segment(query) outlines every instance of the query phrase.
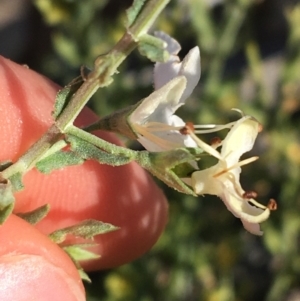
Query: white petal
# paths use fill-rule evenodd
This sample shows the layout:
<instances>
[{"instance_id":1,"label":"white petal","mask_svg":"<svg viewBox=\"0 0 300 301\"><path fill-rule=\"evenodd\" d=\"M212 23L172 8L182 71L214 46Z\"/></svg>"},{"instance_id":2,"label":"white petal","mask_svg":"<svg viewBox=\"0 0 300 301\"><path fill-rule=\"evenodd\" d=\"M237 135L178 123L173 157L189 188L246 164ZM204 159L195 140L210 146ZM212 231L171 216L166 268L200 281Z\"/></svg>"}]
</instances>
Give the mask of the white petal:
<instances>
[{"instance_id":1,"label":"white petal","mask_svg":"<svg viewBox=\"0 0 300 301\"><path fill-rule=\"evenodd\" d=\"M145 136L139 136L138 140L148 151L153 152L172 150L173 149L183 147L195 147L193 143L195 142L188 137L190 136L185 136L180 133L177 131L163 131L165 132L161 132L151 133L152 137L150 137L149 133L144 135Z\"/></svg>"},{"instance_id":2,"label":"white petal","mask_svg":"<svg viewBox=\"0 0 300 301\"><path fill-rule=\"evenodd\" d=\"M213 177L213 176L216 172L216 166L214 166L203 170L197 171L194 172L191 177L192 185L193 189L196 194L209 194L219 196L222 194L224 188L223 187L222 183Z\"/></svg>"},{"instance_id":3,"label":"white petal","mask_svg":"<svg viewBox=\"0 0 300 301\"><path fill-rule=\"evenodd\" d=\"M142 124L147 121L152 121L165 123L169 124L167 119L173 114L180 105L179 100L186 86L186 81L185 77L181 76L175 78L160 89L155 91L142 101L129 117L129 121L133 127L135 123Z\"/></svg>"},{"instance_id":4,"label":"white petal","mask_svg":"<svg viewBox=\"0 0 300 301\"><path fill-rule=\"evenodd\" d=\"M167 83L178 75L181 65L179 58L176 56L171 56L169 61L165 63L156 63L154 69L154 76L153 74L154 80L154 89L157 90L159 89Z\"/></svg>"},{"instance_id":5,"label":"white petal","mask_svg":"<svg viewBox=\"0 0 300 301\"><path fill-rule=\"evenodd\" d=\"M258 209L258 211L255 215L251 213L250 215L249 212L241 212L240 217L242 219L248 222L253 223L260 223L268 219L268 218L270 214L270 210L268 209L263 210L258 208L254 208L257 209ZM253 207L252 205L251 207ZM260 214L257 214L258 213Z\"/></svg>"},{"instance_id":6,"label":"white petal","mask_svg":"<svg viewBox=\"0 0 300 301\"><path fill-rule=\"evenodd\" d=\"M256 223L251 223L242 219L241 220L245 229L252 234L260 236L264 234L263 233L260 229L260 225Z\"/></svg>"},{"instance_id":7,"label":"white petal","mask_svg":"<svg viewBox=\"0 0 300 301\"><path fill-rule=\"evenodd\" d=\"M183 102L190 96L194 89L197 85L200 79L201 72L200 57L200 52L199 47L193 47L195 48L191 49L182 62L180 70L178 75L184 75L187 79L187 86L179 102Z\"/></svg>"},{"instance_id":8,"label":"white petal","mask_svg":"<svg viewBox=\"0 0 300 301\"><path fill-rule=\"evenodd\" d=\"M159 89L167 83L178 75L180 70L181 64L179 57L177 55L181 48L180 44L174 39L165 33L163 32L157 32L153 35L160 38L165 41L167 45L165 49L169 52L170 56L168 61L163 63L157 62L154 67L154 89L157 90Z\"/></svg>"},{"instance_id":9,"label":"white petal","mask_svg":"<svg viewBox=\"0 0 300 301\"><path fill-rule=\"evenodd\" d=\"M236 122L236 123L229 132L224 140L221 152L221 156L226 160L228 167L229 167L237 163L242 154L252 149L259 130L259 123L254 119L249 116L245 116Z\"/></svg>"},{"instance_id":10,"label":"white petal","mask_svg":"<svg viewBox=\"0 0 300 301\"><path fill-rule=\"evenodd\" d=\"M251 206L245 199L235 197L226 191L224 190L221 197L228 210L232 212L235 217L240 218L246 230L253 234L257 235L261 235L264 233L260 229L259 223L263 222L268 218L270 214L270 210L265 208L265 210Z\"/></svg>"},{"instance_id":11,"label":"white petal","mask_svg":"<svg viewBox=\"0 0 300 301\"><path fill-rule=\"evenodd\" d=\"M178 42L166 34L162 32L155 33L155 35L165 41L167 44L166 50L169 52L170 56L168 61L164 63L156 63L154 69L154 86L155 90L160 88L175 77L179 75L184 75L187 79L187 87L182 96L180 101L183 102L190 96L195 87L198 83L200 78L201 71L200 60L200 51L198 47L195 47L189 51L181 63L177 54L180 50L180 46Z\"/></svg>"}]
</instances>

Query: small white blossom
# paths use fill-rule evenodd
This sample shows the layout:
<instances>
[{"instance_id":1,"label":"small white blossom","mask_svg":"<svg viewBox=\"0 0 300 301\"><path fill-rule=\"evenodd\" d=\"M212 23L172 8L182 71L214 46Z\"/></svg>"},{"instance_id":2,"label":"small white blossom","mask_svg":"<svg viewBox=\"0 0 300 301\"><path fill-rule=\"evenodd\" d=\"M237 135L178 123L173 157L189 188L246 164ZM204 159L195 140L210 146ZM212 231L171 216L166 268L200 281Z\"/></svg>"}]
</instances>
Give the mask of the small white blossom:
<instances>
[{"instance_id":1,"label":"small white blossom","mask_svg":"<svg viewBox=\"0 0 300 301\"><path fill-rule=\"evenodd\" d=\"M198 47L194 47L181 62L177 55L180 49L178 42L166 34L160 32L155 35L166 42L166 49L169 53L170 57L168 61L164 63L156 63L154 70L154 85L155 91L148 97L141 101L141 102L129 117L128 121L132 129L138 137L138 141L149 151L156 151L169 150L178 147L196 147L197 145L191 137L180 134L179 129L185 125L185 122L179 117L175 113L178 108L183 105L185 101L190 95L200 79L200 52Z\"/></svg>"},{"instance_id":2,"label":"small white blossom","mask_svg":"<svg viewBox=\"0 0 300 301\"><path fill-rule=\"evenodd\" d=\"M246 230L255 235L261 235L264 233L260 229L259 223L264 221L270 216L270 209L256 202L253 198L257 194L254 192L246 192L242 189L239 178L241 170L241 166L249 163L257 159L257 157L253 157L239 162L241 155L252 149L254 143L257 135L260 129L260 124L254 119L249 116L245 116L236 122L227 135L222 144L221 152L219 152L199 139L193 134L191 134L203 150L215 157L219 160L217 164L212 167L199 171L195 171L192 175L190 181L186 183L191 184L196 194L209 194L219 196L223 201L227 208L238 218L240 218Z\"/></svg>"}]
</instances>

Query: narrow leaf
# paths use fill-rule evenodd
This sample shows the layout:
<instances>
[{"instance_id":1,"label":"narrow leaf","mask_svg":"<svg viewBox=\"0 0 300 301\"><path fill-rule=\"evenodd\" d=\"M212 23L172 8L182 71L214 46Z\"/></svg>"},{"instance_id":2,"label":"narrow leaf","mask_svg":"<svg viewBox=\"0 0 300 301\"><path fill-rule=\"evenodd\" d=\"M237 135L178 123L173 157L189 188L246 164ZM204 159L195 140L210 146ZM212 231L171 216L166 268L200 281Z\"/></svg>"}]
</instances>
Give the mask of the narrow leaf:
<instances>
[{"instance_id":1,"label":"narrow leaf","mask_svg":"<svg viewBox=\"0 0 300 301\"><path fill-rule=\"evenodd\" d=\"M79 89L83 82L83 80L81 76L79 76L71 81L71 82L57 93L54 107L54 111L52 113L53 118L56 119L60 114L68 103L72 97L75 92Z\"/></svg>"},{"instance_id":2,"label":"narrow leaf","mask_svg":"<svg viewBox=\"0 0 300 301\"><path fill-rule=\"evenodd\" d=\"M18 216L26 221L31 224L34 225L38 223L40 221L45 217L46 217L50 209L50 205L49 204L45 204L45 205L39 207L31 211L23 213L19 213L17 214Z\"/></svg>"},{"instance_id":3,"label":"narrow leaf","mask_svg":"<svg viewBox=\"0 0 300 301\"><path fill-rule=\"evenodd\" d=\"M55 231L49 235L49 238L53 241L58 244L62 243L67 237L67 235L72 235L86 239L93 239L94 236L101 234L103 234L114 231L119 229L119 228L108 223L105 223L100 221L89 219L91 220L85 220L78 224L58 230Z\"/></svg>"},{"instance_id":4,"label":"narrow leaf","mask_svg":"<svg viewBox=\"0 0 300 301\"><path fill-rule=\"evenodd\" d=\"M84 161L82 158L75 153L71 151L67 151L61 150L43 159L36 163L36 167L40 172L45 173L49 173L54 170L69 166L82 164Z\"/></svg>"},{"instance_id":5,"label":"narrow leaf","mask_svg":"<svg viewBox=\"0 0 300 301\"><path fill-rule=\"evenodd\" d=\"M146 34L144 34L139 40L138 45L138 49L141 55L145 56L153 62L165 62L167 61L169 57L169 53L165 50L166 46L165 42L159 38Z\"/></svg>"},{"instance_id":6,"label":"narrow leaf","mask_svg":"<svg viewBox=\"0 0 300 301\"><path fill-rule=\"evenodd\" d=\"M23 183L22 182L22 174L20 172L16 172L18 173L15 173L10 177L9 178L10 181L14 191L19 191L23 189L24 187Z\"/></svg>"},{"instance_id":7,"label":"narrow leaf","mask_svg":"<svg viewBox=\"0 0 300 301\"><path fill-rule=\"evenodd\" d=\"M91 283L91 280L85 271L81 268L79 269L78 270L79 274L82 280L87 281L85 282Z\"/></svg>"},{"instance_id":8,"label":"narrow leaf","mask_svg":"<svg viewBox=\"0 0 300 301\"><path fill-rule=\"evenodd\" d=\"M66 139L70 142L72 151L73 151L78 154L78 155L84 159L92 159L97 161L102 164L105 164L115 166L120 166L126 164L127 164L133 160L130 157L112 154L106 152L98 148L92 144L82 139L72 135L67 135Z\"/></svg>"},{"instance_id":9,"label":"narrow leaf","mask_svg":"<svg viewBox=\"0 0 300 301\"><path fill-rule=\"evenodd\" d=\"M130 27L134 22L139 14L145 2L145 0L134 0L134 1L131 7L128 9L126 11L127 18L126 27Z\"/></svg>"},{"instance_id":10,"label":"narrow leaf","mask_svg":"<svg viewBox=\"0 0 300 301\"><path fill-rule=\"evenodd\" d=\"M78 261L85 261L89 260L96 259L100 258L100 255L97 254L88 250L84 249L84 246L76 245L73 245L69 246L64 246L63 248L69 255L73 260Z\"/></svg>"},{"instance_id":11,"label":"narrow leaf","mask_svg":"<svg viewBox=\"0 0 300 301\"><path fill-rule=\"evenodd\" d=\"M1 209L0 214L0 225L2 225L10 215L12 212L14 207L14 203L12 203L10 204L5 207Z\"/></svg>"}]
</instances>

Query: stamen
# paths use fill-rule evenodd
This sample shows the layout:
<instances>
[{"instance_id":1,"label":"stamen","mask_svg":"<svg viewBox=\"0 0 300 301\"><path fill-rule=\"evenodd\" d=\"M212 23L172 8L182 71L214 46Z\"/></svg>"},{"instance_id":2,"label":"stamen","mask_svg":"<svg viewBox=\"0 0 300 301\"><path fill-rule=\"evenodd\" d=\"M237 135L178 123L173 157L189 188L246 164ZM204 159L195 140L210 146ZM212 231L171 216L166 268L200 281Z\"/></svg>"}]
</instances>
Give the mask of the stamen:
<instances>
[{"instance_id":1,"label":"stamen","mask_svg":"<svg viewBox=\"0 0 300 301\"><path fill-rule=\"evenodd\" d=\"M153 142L159 146L164 150L168 150L170 148L177 148L181 146L177 143L172 142L168 140L161 138L153 134L144 127L136 124L134 126L134 130L141 136L146 138L152 142Z\"/></svg>"},{"instance_id":2,"label":"stamen","mask_svg":"<svg viewBox=\"0 0 300 301\"><path fill-rule=\"evenodd\" d=\"M194 125L194 128L205 128L208 130L195 130L194 132L198 134L212 133L213 132L219 131L225 129L230 128L237 122L233 122L223 125L215 125L211 124L205 125Z\"/></svg>"},{"instance_id":3,"label":"stamen","mask_svg":"<svg viewBox=\"0 0 300 301\"><path fill-rule=\"evenodd\" d=\"M183 135L187 135L194 132L194 126L192 122L187 122L184 127L179 130L179 132Z\"/></svg>"},{"instance_id":4,"label":"stamen","mask_svg":"<svg viewBox=\"0 0 300 301\"><path fill-rule=\"evenodd\" d=\"M277 210L277 203L275 199L270 199L268 204L267 207L269 210L273 211Z\"/></svg>"},{"instance_id":5,"label":"stamen","mask_svg":"<svg viewBox=\"0 0 300 301\"><path fill-rule=\"evenodd\" d=\"M268 207L263 205L259 203L255 200L253 199L248 200L249 203L251 203L257 207L263 209L267 209Z\"/></svg>"},{"instance_id":6,"label":"stamen","mask_svg":"<svg viewBox=\"0 0 300 301\"><path fill-rule=\"evenodd\" d=\"M241 110L237 108L233 108L230 110L235 111L241 114L242 117L246 116L245 115L242 110Z\"/></svg>"},{"instance_id":7,"label":"stamen","mask_svg":"<svg viewBox=\"0 0 300 301\"><path fill-rule=\"evenodd\" d=\"M242 196L245 200L246 199L256 198L258 194L254 191L245 191Z\"/></svg>"},{"instance_id":8,"label":"stamen","mask_svg":"<svg viewBox=\"0 0 300 301\"><path fill-rule=\"evenodd\" d=\"M148 131L154 132L158 132L174 130L178 130L182 129L182 126L178 126L178 127L162 123L156 122L149 122L141 126L148 129L150 130Z\"/></svg>"},{"instance_id":9,"label":"stamen","mask_svg":"<svg viewBox=\"0 0 300 301\"><path fill-rule=\"evenodd\" d=\"M238 196L242 197L244 192L241 187L239 182L237 182L233 174L229 172L227 176L229 180L232 184L234 188L236 193Z\"/></svg>"},{"instance_id":10,"label":"stamen","mask_svg":"<svg viewBox=\"0 0 300 301\"><path fill-rule=\"evenodd\" d=\"M231 170L236 168L239 167L246 165L255 161L260 157L257 156L253 156L255 157L251 157L244 160L240 161L237 163L229 167L224 169L218 173L213 176L214 178L219 177L219 176L224 174L225 173L226 173Z\"/></svg>"},{"instance_id":11,"label":"stamen","mask_svg":"<svg viewBox=\"0 0 300 301\"><path fill-rule=\"evenodd\" d=\"M222 140L218 137L215 137L211 139L210 142L211 146L216 149L217 148L222 144Z\"/></svg>"},{"instance_id":12,"label":"stamen","mask_svg":"<svg viewBox=\"0 0 300 301\"><path fill-rule=\"evenodd\" d=\"M223 160L219 152L214 149L214 148L207 144L196 136L193 132L190 131L188 127L186 127L189 131L188 133L194 140L201 149L205 152L209 154L222 161L224 161Z\"/></svg>"}]
</instances>

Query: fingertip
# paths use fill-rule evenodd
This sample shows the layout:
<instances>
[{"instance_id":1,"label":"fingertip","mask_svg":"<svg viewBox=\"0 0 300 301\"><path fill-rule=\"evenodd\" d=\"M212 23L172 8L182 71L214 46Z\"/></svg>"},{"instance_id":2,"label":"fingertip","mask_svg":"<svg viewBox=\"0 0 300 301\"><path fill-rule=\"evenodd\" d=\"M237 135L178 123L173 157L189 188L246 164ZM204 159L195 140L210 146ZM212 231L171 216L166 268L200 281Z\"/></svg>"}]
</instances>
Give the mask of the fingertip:
<instances>
[{"instance_id":1,"label":"fingertip","mask_svg":"<svg viewBox=\"0 0 300 301\"><path fill-rule=\"evenodd\" d=\"M36 300L51 301L55 300L74 301L84 301L85 299L84 293L76 281L72 278L62 269L54 265L41 256L37 255L20 255L12 253L1 257L0 260L0 301L25 301Z\"/></svg>"},{"instance_id":2,"label":"fingertip","mask_svg":"<svg viewBox=\"0 0 300 301\"><path fill-rule=\"evenodd\" d=\"M45 301L60 300L85 300L84 288L77 270L74 264L65 252L44 235L32 226L17 216L11 215L5 223L0 228L0 301L10 300L19 301L41 300Z\"/></svg>"}]
</instances>

